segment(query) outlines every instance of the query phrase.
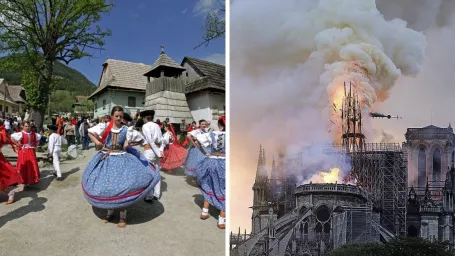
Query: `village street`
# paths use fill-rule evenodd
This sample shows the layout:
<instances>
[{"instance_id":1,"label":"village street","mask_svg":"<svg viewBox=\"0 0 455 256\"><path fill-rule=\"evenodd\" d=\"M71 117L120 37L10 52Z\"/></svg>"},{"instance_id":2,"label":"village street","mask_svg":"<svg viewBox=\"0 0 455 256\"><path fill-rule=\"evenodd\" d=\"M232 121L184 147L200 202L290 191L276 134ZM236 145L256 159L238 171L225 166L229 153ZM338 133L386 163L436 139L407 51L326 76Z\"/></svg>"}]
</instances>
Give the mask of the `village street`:
<instances>
[{"instance_id":1,"label":"village street","mask_svg":"<svg viewBox=\"0 0 455 256\"><path fill-rule=\"evenodd\" d=\"M102 219L106 211L96 210L84 199L81 189L80 180L86 164L96 152L92 147L76 159L62 162L61 165L64 181L56 181L52 175L53 166L47 165L41 168L41 181L35 188L16 193L16 202L10 205L5 204L7 197L3 192L0 196L0 243L2 247L0 255L46 255L50 256L65 255L127 255L131 256L162 255L200 255L225 255L225 231L217 228L217 212L212 213L212 217L204 221L199 218L203 200L199 190L192 181L187 181L182 169L173 174L162 173L162 196L161 201L152 205L142 201L128 209L128 226L122 229L117 227L116 222L105 224ZM2 150L6 156L14 155L10 148L5 146Z\"/></svg>"}]
</instances>

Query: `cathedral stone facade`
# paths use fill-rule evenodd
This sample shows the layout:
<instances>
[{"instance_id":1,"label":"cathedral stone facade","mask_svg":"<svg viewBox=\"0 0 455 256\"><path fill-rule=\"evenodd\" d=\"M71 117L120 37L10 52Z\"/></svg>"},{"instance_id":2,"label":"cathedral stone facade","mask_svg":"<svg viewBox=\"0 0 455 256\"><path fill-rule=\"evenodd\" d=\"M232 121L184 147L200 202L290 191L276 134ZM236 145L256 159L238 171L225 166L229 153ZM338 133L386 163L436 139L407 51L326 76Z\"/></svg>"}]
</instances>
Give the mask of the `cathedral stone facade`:
<instances>
[{"instance_id":1,"label":"cathedral stone facade","mask_svg":"<svg viewBox=\"0 0 455 256\"><path fill-rule=\"evenodd\" d=\"M409 128L405 135L406 141L403 145L403 149L407 152L408 160L408 185L407 232L407 236L419 236L434 241L449 242L453 247L454 243L454 202L453 198L454 190L454 143L455 137L451 124L446 128L442 128L432 125L422 128Z\"/></svg>"},{"instance_id":2,"label":"cathedral stone facade","mask_svg":"<svg viewBox=\"0 0 455 256\"><path fill-rule=\"evenodd\" d=\"M324 251L337 248L346 243L373 242L386 241L396 236L395 232L385 229L380 219L381 212L371 206L368 197L359 187L342 184L306 184L296 187L296 177L287 177L284 170L277 171L273 160L270 177L265 167L266 162L264 149L260 148L258 164L253 190L254 194L252 219L252 231L250 235L244 234L231 235L231 255L303 255L307 256L318 255ZM417 236L434 241L449 242L453 249L455 235L454 202L454 146L455 137L452 127L442 128L431 125L423 128L408 128L406 134L402 149L407 160L408 185L406 189L408 193L406 215L407 236Z\"/></svg>"}]
</instances>

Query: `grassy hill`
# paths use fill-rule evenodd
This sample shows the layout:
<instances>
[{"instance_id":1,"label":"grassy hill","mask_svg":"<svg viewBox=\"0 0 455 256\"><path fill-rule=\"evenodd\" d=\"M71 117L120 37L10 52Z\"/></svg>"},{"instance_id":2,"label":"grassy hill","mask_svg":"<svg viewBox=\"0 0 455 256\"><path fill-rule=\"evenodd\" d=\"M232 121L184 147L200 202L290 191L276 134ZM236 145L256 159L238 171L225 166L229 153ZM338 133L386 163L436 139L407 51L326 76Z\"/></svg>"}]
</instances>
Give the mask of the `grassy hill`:
<instances>
[{"instance_id":1,"label":"grassy hill","mask_svg":"<svg viewBox=\"0 0 455 256\"><path fill-rule=\"evenodd\" d=\"M59 62L56 62L54 68L54 75L62 78L57 85L56 90L62 90L66 91L75 96L79 95L83 95L87 96L91 94L96 88L94 84L88 80L85 76L78 71ZM0 69L0 78L3 78L7 80L9 84L17 85L21 84L21 71L19 70L12 72L7 72ZM0 58L0 63L8 60L8 56L6 57Z\"/></svg>"}]
</instances>

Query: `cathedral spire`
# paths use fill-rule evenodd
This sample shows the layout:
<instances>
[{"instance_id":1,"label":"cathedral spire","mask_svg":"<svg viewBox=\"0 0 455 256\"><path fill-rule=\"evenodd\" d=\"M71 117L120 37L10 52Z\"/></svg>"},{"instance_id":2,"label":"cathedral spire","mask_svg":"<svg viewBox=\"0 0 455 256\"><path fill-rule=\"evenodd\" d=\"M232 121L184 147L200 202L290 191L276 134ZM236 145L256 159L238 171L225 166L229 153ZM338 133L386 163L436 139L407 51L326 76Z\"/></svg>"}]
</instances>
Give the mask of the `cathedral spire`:
<instances>
[{"instance_id":1,"label":"cathedral spire","mask_svg":"<svg viewBox=\"0 0 455 256\"><path fill-rule=\"evenodd\" d=\"M265 148L262 148L262 163L264 167L266 164Z\"/></svg>"},{"instance_id":2,"label":"cathedral spire","mask_svg":"<svg viewBox=\"0 0 455 256\"><path fill-rule=\"evenodd\" d=\"M272 159L272 166L271 173L270 177L272 185L276 185L277 181L276 182L277 177L276 172L276 166L274 156Z\"/></svg>"},{"instance_id":3,"label":"cathedral spire","mask_svg":"<svg viewBox=\"0 0 455 256\"><path fill-rule=\"evenodd\" d=\"M260 145L258 160L257 170L256 175L256 179L261 175L261 171L262 167L264 164L263 160L263 156L262 145Z\"/></svg>"}]
</instances>

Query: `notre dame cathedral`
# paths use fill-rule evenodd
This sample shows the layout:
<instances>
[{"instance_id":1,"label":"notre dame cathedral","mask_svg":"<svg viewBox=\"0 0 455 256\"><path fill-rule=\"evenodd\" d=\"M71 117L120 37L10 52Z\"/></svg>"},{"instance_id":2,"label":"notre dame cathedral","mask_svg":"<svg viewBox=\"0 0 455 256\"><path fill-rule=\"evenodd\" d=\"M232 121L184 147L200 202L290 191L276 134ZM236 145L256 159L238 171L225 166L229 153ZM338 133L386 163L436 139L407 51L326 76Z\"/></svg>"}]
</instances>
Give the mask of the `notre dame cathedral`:
<instances>
[{"instance_id":1,"label":"notre dame cathedral","mask_svg":"<svg viewBox=\"0 0 455 256\"><path fill-rule=\"evenodd\" d=\"M384 183L380 186L382 196L379 207L375 207L370 194L361 187L345 184L296 184L297 178L287 172L291 168L298 168L298 160L284 169L277 167L274 160L269 175L266 167L265 151L261 148L259 152L257 172L253 187L254 196L252 208L252 225L250 234L242 233L230 234L231 255L301 255L306 256L321 255L325 251L335 249L346 243L384 242L397 236L417 236L434 241L447 242L454 247L454 169L454 147L455 137L452 127L442 128L431 125L423 128L408 128L405 135L406 141L399 147L399 158L388 159L390 152L385 149L377 154L368 154L377 167L372 166L373 171L386 173L374 182Z\"/></svg>"}]
</instances>

